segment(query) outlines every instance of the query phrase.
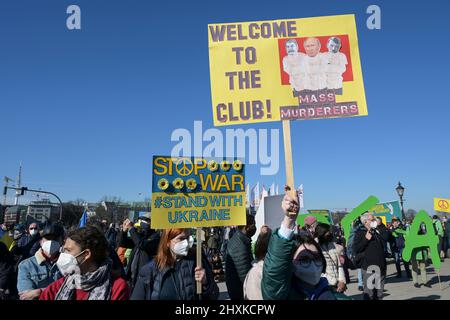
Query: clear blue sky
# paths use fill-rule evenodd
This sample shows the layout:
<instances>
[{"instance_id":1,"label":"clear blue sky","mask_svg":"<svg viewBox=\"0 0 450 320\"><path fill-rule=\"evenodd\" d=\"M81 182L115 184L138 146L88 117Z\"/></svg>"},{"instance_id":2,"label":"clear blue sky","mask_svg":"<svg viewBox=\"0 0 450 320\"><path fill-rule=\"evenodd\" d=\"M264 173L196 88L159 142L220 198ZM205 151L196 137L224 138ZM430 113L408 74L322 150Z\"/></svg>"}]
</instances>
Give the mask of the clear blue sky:
<instances>
[{"instance_id":1,"label":"clear blue sky","mask_svg":"<svg viewBox=\"0 0 450 320\"><path fill-rule=\"evenodd\" d=\"M450 2L445 0L411 1L316 0L275 2L263 0L241 1L155 1L16 0L0 2L0 99L1 139L0 174L15 178L20 160L24 161L24 185L55 191L65 201L81 198L95 202L105 195L119 196L126 200L139 200L139 193L150 197L151 181L151 159L154 154L169 154L174 145L169 138L175 128L193 128L193 120L202 120L204 128L213 127L209 77L207 23L216 23L293 18L356 13L360 50L369 116L346 119L294 122L292 128L296 182L305 184L305 205L309 208L342 208L355 206L372 193L384 202L397 199L394 188L399 180L405 185L406 208L433 210L433 197L450 197L450 156L449 131L450 111L448 99L450 66L449 59ZM82 11L82 31L70 31L65 27L66 9L69 4L78 4ZM382 12L382 29L373 31L366 29L366 9L371 3L380 5ZM274 181L282 185L284 180L284 167L274 176L259 177L259 167L248 167L247 181L253 183L259 179L268 186ZM281 128L281 123L268 123L254 128Z\"/></svg>"}]
</instances>

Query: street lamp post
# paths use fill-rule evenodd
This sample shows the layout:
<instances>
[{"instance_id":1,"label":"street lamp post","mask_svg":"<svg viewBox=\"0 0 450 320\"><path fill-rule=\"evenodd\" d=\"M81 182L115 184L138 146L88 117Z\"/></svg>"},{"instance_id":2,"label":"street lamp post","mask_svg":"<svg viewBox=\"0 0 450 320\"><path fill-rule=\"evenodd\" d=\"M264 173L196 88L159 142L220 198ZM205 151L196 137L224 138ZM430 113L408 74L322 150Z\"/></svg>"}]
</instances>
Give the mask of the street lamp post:
<instances>
[{"instance_id":1,"label":"street lamp post","mask_svg":"<svg viewBox=\"0 0 450 320\"><path fill-rule=\"evenodd\" d=\"M399 182L397 187L396 188L397 193L400 198L400 201L402 213L402 220L405 220L405 216L403 203L403 197L405 188L401 185L401 182Z\"/></svg>"},{"instance_id":2,"label":"street lamp post","mask_svg":"<svg viewBox=\"0 0 450 320\"><path fill-rule=\"evenodd\" d=\"M8 187L10 181L11 182L15 182L14 180L6 176L4 177L5 187ZM6 206L7 201L7 197L6 193L4 193L4 197L3 206Z\"/></svg>"}]
</instances>

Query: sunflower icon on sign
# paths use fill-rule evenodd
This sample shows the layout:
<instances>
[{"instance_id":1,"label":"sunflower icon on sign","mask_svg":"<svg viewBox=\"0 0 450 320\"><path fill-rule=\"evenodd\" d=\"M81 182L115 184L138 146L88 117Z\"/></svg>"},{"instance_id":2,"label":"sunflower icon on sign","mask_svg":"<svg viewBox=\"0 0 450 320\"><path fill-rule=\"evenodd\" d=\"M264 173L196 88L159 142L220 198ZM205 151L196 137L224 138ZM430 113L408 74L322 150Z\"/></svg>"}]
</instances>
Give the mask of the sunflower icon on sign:
<instances>
[{"instance_id":1,"label":"sunflower icon on sign","mask_svg":"<svg viewBox=\"0 0 450 320\"><path fill-rule=\"evenodd\" d=\"M188 181L187 179L186 185L188 189L192 191L192 190L196 189L197 185L197 183L195 179L189 179Z\"/></svg>"},{"instance_id":2,"label":"sunflower icon on sign","mask_svg":"<svg viewBox=\"0 0 450 320\"><path fill-rule=\"evenodd\" d=\"M173 185L175 189L180 190L184 187L184 183L183 179L179 178L177 178L173 181Z\"/></svg>"},{"instance_id":3,"label":"sunflower icon on sign","mask_svg":"<svg viewBox=\"0 0 450 320\"><path fill-rule=\"evenodd\" d=\"M169 181L167 179L163 178L158 181L158 188L161 190L167 190L169 186Z\"/></svg>"}]
</instances>

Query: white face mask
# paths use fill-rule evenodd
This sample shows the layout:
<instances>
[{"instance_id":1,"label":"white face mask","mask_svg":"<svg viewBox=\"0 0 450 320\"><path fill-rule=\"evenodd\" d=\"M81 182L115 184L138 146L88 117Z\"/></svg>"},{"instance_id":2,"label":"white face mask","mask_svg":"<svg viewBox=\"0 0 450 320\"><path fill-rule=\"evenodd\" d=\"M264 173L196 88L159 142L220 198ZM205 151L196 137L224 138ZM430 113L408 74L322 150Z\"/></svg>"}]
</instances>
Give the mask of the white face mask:
<instances>
[{"instance_id":1,"label":"white face mask","mask_svg":"<svg viewBox=\"0 0 450 320\"><path fill-rule=\"evenodd\" d=\"M29 231L29 234L32 236L36 235L38 233L37 229L33 229Z\"/></svg>"},{"instance_id":2,"label":"white face mask","mask_svg":"<svg viewBox=\"0 0 450 320\"><path fill-rule=\"evenodd\" d=\"M192 247L193 243L194 242L192 237L190 235L189 239L190 240L186 239L175 244L173 248L171 248L172 251L175 255L180 256L187 256L188 253L190 248Z\"/></svg>"},{"instance_id":3,"label":"white face mask","mask_svg":"<svg viewBox=\"0 0 450 320\"><path fill-rule=\"evenodd\" d=\"M50 257L51 256L58 252L60 248L60 244L58 241L54 240L46 240L41 246L42 249L46 255Z\"/></svg>"},{"instance_id":4,"label":"white face mask","mask_svg":"<svg viewBox=\"0 0 450 320\"><path fill-rule=\"evenodd\" d=\"M62 275L65 276L75 274L80 274L81 272L80 271L79 264L76 258L77 257L83 253L85 252L83 250L81 253L76 256L66 253L60 253L60 255L56 263Z\"/></svg>"},{"instance_id":5,"label":"white face mask","mask_svg":"<svg viewBox=\"0 0 450 320\"><path fill-rule=\"evenodd\" d=\"M306 283L314 286L318 284L320 280L322 272L323 267L322 265L318 266L313 262L311 261L309 265L307 266L302 265L299 261L293 261L294 270L294 274L297 278Z\"/></svg>"},{"instance_id":6,"label":"white face mask","mask_svg":"<svg viewBox=\"0 0 450 320\"><path fill-rule=\"evenodd\" d=\"M374 229L377 228L378 224L376 221L372 221L370 224L370 227Z\"/></svg>"}]
</instances>

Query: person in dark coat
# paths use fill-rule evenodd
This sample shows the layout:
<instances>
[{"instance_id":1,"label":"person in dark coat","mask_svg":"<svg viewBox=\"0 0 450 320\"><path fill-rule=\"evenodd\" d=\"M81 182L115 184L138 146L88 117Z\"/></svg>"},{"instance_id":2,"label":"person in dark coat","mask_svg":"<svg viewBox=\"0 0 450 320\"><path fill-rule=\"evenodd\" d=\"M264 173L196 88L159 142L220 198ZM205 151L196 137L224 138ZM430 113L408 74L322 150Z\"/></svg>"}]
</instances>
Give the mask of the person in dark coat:
<instances>
[{"instance_id":1,"label":"person in dark coat","mask_svg":"<svg viewBox=\"0 0 450 320\"><path fill-rule=\"evenodd\" d=\"M256 232L256 226L254 216L247 214L247 224L238 228L233 237L229 240L225 257L225 277L228 293L231 300L244 300L243 289L243 285L248 272L252 267L252 261L254 260L251 248L251 238Z\"/></svg>"},{"instance_id":2,"label":"person in dark coat","mask_svg":"<svg viewBox=\"0 0 450 320\"><path fill-rule=\"evenodd\" d=\"M196 300L200 298L196 293L196 284L198 280L202 285L202 289L201 300L216 300L219 294L219 290L214 280L211 268L205 257L202 260L202 267L196 267L196 261L195 248L193 248L193 240L188 229L167 229L163 231L159 245L157 256L149 263L143 267L140 273L130 300Z\"/></svg>"},{"instance_id":3,"label":"person in dark coat","mask_svg":"<svg viewBox=\"0 0 450 320\"><path fill-rule=\"evenodd\" d=\"M130 287L133 288L136 282L141 269L157 255L160 238L159 233L152 229L150 229L150 221L148 218L140 217L139 221L134 227L130 220L126 219L124 223L124 228L130 236L130 238L133 242L134 246L130 255L126 270L126 277L130 282Z\"/></svg>"},{"instance_id":4,"label":"person in dark coat","mask_svg":"<svg viewBox=\"0 0 450 320\"><path fill-rule=\"evenodd\" d=\"M208 256L212 261L212 258L217 251L218 253L218 247L220 235L217 229L211 228L207 242L208 252Z\"/></svg>"},{"instance_id":5,"label":"person in dark coat","mask_svg":"<svg viewBox=\"0 0 450 320\"><path fill-rule=\"evenodd\" d=\"M386 228L380 228L374 216L368 212L367 212L360 217L365 229L359 229L355 234L353 249L355 253L356 264L362 269L363 287L363 296L365 300L371 300L382 299L386 274L386 266L385 249L389 236ZM372 273L376 273L376 277L371 277ZM369 283L369 281L374 281L373 283Z\"/></svg>"},{"instance_id":6,"label":"person in dark coat","mask_svg":"<svg viewBox=\"0 0 450 320\"><path fill-rule=\"evenodd\" d=\"M387 240L385 243L385 249L384 247L385 252L385 256L388 257L389 252L387 247L390 237L390 232L386 225L384 224L382 219L380 218L382 217L376 217L375 219L377 223L377 229L381 231L383 234L387 234L388 236Z\"/></svg>"},{"instance_id":7,"label":"person in dark coat","mask_svg":"<svg viewBox=\"0 0 450 320\"><path fill-rule=\"evenodd\" d=\"M118 231L115 227L113 223L111 223L105 233L105 237L106 237L111 248L112 246L113 250L115 250L117 246L117 243Z\"/></svg>"},{"instance_id":8,"label":"person in dark coat","mask_svg":"<svg viewBox=\"0 0 450 320\"><path fill-rule=\"evenodd\" d=\"M0 242L0 300L18 299L16 285L16 276L14 268L15 264L13 256L9 251L6 245L2 242Z\"/></svg>"},{"instance_id":9,"label":"person in dark coat","mask_svg":"<svg viewBox=\"0 0 450 320\"><path fill-rule=\"evenodd\" d=\"M410 269L410 263L403 260L402 256L403 250L405 246L405 236L407 232L406 228L402 225L399 219L393 216L392 221L392 228L391 233L392 237L391 238L392 250L394 255L397 273L397 278L402 278L401 269L401 263L403 262L407 278L413 278Z\"/></svg>"},{"instance_id":10,"label":"person in dark coat","mask_svg":"<svg viewBox=\"0 0 450 320\"><path fill-rule=\"evenodd\" d=\"M15 255L20 256L18 263L34 255L40 247L39 240L40 242L41 238L39 231L39 227L37 223L30 223L27 229L27 232L24 232L22 236L17 240L17 245L13 250Z\"/></svg>"}]
</instances>

